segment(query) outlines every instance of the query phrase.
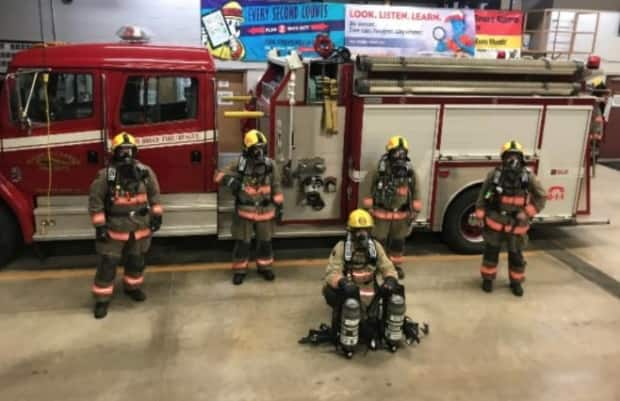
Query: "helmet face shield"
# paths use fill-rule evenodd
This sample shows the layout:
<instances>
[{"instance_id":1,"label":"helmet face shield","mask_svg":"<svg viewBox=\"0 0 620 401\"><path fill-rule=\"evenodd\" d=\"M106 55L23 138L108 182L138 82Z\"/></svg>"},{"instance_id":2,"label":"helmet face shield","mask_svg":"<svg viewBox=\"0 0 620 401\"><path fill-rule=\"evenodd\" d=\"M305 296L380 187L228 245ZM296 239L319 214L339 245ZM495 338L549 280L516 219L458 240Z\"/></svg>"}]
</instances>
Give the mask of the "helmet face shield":
<instances>
[{"instance_id":1,"label":"helmet face shield","mask_svg":"<svg viewBox=\"0 0 620 401\"><path fill-rule=\"evenodd\" d=\"M389 152L389 156L391 160L406 160L408 154L407 150L402 147L401 147L394 149Z\"/></svg>"},{"instance_id":2,"label":"helmet face shield","mask_svg":"<svg viewBox=\"0 0 620 401\"><path fill-rule=\"evenodd\" d=\"M123 164L130 164L134 162L136 150L133 145L125 145L123 146L119 146L115 149L114 154L114 160Z\"/></svg>"},{"instance_id":3,"label":"helmet face shield","mask_svg":"<svg viewBox=\"0 0 620 401\"><path fill-rule=\"evenodd\" d=\"M353 229L352 232L353 237L356 243L361 245L365 245L368 241L370 238L370 230L365 228L359 228L357 229Z\"/></svg>"},{"instance_id":4,"label":"helmet face shield","mask_svg":"<svg viewBox=\"0 0 620 401\"><path fill-rule=\"evenodd\" d=\"M257 160L264 160L266 152L266 148L265 144L261 143L258 144L254 145L248 150L248 152L249 156L254 159Z\"/></svg>"},{"instance_id":5,"label":"helmet face shield","mask_svg":"<svg viewBox=\"0 0 620 401\"><path fill-rule=\"evenodd\" d=\"M507 168L513 170L517 170L523 167L523 162L521 154L516 152L509 152L504 154L503 161L503 165Z\"/></svg>"}]
</instances>

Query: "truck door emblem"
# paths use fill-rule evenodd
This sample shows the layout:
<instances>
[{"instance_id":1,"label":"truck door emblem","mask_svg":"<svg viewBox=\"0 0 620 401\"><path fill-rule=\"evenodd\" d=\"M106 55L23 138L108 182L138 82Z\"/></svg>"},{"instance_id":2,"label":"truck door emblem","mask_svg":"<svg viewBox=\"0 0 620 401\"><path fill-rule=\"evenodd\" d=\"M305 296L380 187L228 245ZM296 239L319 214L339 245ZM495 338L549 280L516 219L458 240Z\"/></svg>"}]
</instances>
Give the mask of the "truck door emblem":
<instances>
[{"instance_id":1,"label":"truck door emblem","mask_svg":"<svg viewBox=\"0 0 620 401\"><path fill-rule=\"evenodd\" d=\"M555 201L564 200L565 192L565 188L562 186L553 186L549 188L547 196L547 200L551 201Z\"/></svg>"}]
</instances>

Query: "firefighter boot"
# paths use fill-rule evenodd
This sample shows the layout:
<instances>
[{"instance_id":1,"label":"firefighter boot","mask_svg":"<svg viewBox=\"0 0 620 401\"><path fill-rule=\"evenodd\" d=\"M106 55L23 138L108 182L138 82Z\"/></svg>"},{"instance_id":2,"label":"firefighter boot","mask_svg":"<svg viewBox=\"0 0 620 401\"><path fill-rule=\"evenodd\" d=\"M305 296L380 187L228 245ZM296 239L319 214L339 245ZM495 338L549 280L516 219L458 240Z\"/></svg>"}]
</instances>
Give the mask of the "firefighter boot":
<instances>
[{"instance_id":1,"label":"firefighter boot","mask_svg":"<svg viewBox=\"0 0 620 401\"><path fill-rule=\"evenodd\" d=\"M270 270L258 269L258 273L267 281L272 281L275 279L275 275L272 270Z\"/></svg>"},{"instance_id":2,"label":"firefighter boot","mask_svg":"<svg viewBox=\"0 0 620 401\"><path fill-rule=\"evenodd\" d=\"M96 302L94 309L94 317L97 319L101 319L106 317L109 304L109 302Z\"/></svg>"},{"instance_id":3,"label":"firefighter boot","mask_svg":"<svg viewBox=\"0 0 620 401\"><path fill-rule=\"evenodd\" d=\"M518 297L522 297L524 293L524 292L523 288L520 282L516 281L512 281L510 284L510 287L513 294Z\"/></svg>"},{"instance_id":4,"label":"firefighter boot","mask_svg":"<svg viewBox=\"0 0 620 401\"><path fill-rule=\"evenodd\" d=\"M137 302L142 302L146 300L146 295L140 288L128 289L130 288L125 288L123 292L133 300Z\"/></svg>"},{"instance_id":5,"label":"firefighter boot","mask_svg":"<svg viewBox=\"0 0 620 401\"><path fill-rule=\"evenodd\" d=\"M246 274L244 273L234 273L232 280L232 283L235 285L241 285L243 282L245 278Z\"/></svg>"},{"instance_id":6,"label":"firefighter boot","mask_svg":"<svg viewBox=\"0 0 620 401\"><path fill-rule=\"evenodd\" d=\"M493 280L489 279L483 279L482 284L482 289L484 292L491 293L493 290Z\"/></svg>"}]
</instances>

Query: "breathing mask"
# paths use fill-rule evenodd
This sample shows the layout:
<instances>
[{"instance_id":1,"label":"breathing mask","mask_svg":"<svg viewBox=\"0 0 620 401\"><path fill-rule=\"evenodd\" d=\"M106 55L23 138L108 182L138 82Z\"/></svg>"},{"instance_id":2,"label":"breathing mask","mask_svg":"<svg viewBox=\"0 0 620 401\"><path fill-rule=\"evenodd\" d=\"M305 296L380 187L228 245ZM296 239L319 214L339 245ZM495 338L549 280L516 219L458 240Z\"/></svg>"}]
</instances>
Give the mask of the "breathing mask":
<instances>
[{"instance_id":1,"label":"breathing mask","mask_svg":"<svg viewBox=\"0 0 620 401\"><path fill-rule=\"evenodd\" d=\"M408 161L407 152L404 148L400 147L389 152L390 167L393 175L400 178L406 177L408 173Z\"/></svg>"},{"instance_id":2,"label":"breathing mask","mask_svg":"<svg viewBox=\"0 0 620 401\"><path fill-rule=\"evenodd\" d=\"M370 235L368 231L364 229L358 229L353 232L353 237L356 244L356 245L366 247L370 238Z\"/></svg>"}]
</instances>

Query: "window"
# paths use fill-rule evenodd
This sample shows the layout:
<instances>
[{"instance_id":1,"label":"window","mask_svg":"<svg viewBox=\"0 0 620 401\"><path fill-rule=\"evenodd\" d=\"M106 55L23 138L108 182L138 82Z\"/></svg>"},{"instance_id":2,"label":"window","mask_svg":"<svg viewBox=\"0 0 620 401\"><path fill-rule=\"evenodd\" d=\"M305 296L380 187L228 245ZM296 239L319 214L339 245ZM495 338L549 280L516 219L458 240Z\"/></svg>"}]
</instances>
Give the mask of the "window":
<instances>
[{"instance_id":1,"label":"window","mask_svg":"<svg viewBox=\"0 0 620 401\"><path fill-rule=\"evenodd\" d=\"M50 72L47 86L49 107L49 116L51 121L63 121L87 118L93 115L93 77L88 74ZM43 72L18 74L11 92L11 107L13 122L18 120L18 110L27 110L27 115L32 123L46 123L45 86L43 80Z\"/></svg>"},{"instance_id":2,"label":"window","mask_svg":"<svg viewBox=\"0 0 620 401\"><path fill-rule=\"evenodd\" d=\"M127 80L121 106L120 116L122 124L129 125L185 120L196 118L197 104L197 79L188 77L172 77L168 76L152 77L130 76Z\"/></svg>"}]
</instances>

